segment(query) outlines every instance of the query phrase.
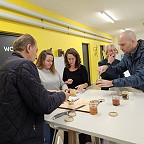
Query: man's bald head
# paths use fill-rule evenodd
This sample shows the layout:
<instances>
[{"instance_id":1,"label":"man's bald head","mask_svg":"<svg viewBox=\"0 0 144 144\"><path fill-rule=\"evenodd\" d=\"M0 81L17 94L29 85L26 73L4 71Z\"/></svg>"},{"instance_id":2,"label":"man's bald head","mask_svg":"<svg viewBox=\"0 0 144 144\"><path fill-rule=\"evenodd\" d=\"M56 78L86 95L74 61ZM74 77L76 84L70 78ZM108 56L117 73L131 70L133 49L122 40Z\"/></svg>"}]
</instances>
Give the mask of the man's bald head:
<instances>
[{"instance_id":1,"label":"man's bald head","mask_svg":"<svg viewBox=\"0 0 144 144\"><path fill-rule=\"evenodd\" d=\"M119 35L118 39L118 43L122 51L126 54L126 53L130 53L134 51L136 47L137 43L137 41L136 36L134 32L130 30L127 30L125 31Z\"/></svg>"},{"instance_id":2,"label":"man's bald head","mask_svg":"<svg viewBox=\"0 0 144 144\"><path fill-rule=\"evenodd\" d=\"M134 32L130 30L128 30L124 31L123 33L121 33L119 37L124 37L128 40L136 40L136 36Z\"/></svg>"}]
</instances>

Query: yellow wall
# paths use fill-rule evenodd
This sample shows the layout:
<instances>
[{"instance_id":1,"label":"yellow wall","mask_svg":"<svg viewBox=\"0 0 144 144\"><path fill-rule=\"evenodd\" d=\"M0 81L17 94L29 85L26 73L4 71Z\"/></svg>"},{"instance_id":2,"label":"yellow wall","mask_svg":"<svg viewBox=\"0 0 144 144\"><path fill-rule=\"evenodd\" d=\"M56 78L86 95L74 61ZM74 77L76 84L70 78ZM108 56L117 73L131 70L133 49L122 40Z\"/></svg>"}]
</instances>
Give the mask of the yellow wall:
<instances>
[{"instance_id":1,"label":"yellow wall","mask_svg":"<svg viewBox=\"0 0 144 144\"><path fill-rule=\"evenodd\" d=\"M91 83L94 83L97 78L97 64L100 59L100 50L99 52L100 45L107 45L108 43L100 41L90 39L72 35L70 35L58 32L40 28L31 26L28 25L15 22L14 22L7 20L0 19L0 31L12 32L17 33L22 33L20 34L28 33L32 35L36 40L38 44L38 48L39 48L38 54L43 50L52 47L53 52L56 57L57 55L57 49L62 49L65 51L67 49L71 47L75 48L79 53L82 59L82 43L86 43L90 46L89 47L90 69ZM72 24L79 27L84 28L88 30L108 36L112 38L110 35L97 31L88 27L73 21L69 19L67 19L51 12L37 7L29 4L24 1L17 0L13 1L14 0L8 0L8 2L14 3L22 7L24 7L28 9L30 9L36 12L41 12L41 14L46 15L65 22ZM28 17L26 16L18 13L7 9L2 9L2 11L6 11L10 13L14 13L14 14L23 16L24 17ZM98 51L96 52L94 51L94 47L98 46ZM36 18L32 18L30 19L34 19Z\"/></svg>"}]
</instances>

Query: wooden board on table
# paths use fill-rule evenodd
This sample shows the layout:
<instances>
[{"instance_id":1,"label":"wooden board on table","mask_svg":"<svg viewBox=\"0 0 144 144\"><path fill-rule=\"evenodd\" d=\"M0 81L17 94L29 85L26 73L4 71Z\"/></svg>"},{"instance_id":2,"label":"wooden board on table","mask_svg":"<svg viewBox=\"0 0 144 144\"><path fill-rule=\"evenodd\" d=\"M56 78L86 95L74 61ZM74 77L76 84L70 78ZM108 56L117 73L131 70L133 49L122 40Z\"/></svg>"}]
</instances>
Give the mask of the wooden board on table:
<instances>
[{"instance_id":1,"label":"wooden board on table","mask_svg":"<svg viewBox=\"0 0 144 144\"><path fill-rule=\"evenodd\" d=\"M82 99L78 99L78 100L74 102L74 105L70 105L68 101L63 103L63 104L60 105L59 108L70 109L68 110L74 109L82 105L86 105L85 106L77 110L77 111L88 112L89 112L89 101L91 100Z\"/></svg>"}]
</instances>

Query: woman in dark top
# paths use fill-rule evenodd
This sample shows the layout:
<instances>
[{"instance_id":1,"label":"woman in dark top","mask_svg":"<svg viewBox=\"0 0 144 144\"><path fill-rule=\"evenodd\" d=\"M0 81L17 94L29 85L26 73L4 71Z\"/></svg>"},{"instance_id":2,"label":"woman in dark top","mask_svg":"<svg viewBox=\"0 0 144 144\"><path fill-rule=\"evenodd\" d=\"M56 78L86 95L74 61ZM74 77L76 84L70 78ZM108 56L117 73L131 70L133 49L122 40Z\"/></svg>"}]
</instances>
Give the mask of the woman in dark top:
<instances>
[{"instance_id":1,"label":"woman in dark top","mask_svg":"<svg viewBox=\"0 0 144 144\"><path fill-rule=\"evenodd\" d=\"M77 89L79 91L81 91L88 86L88 74L86 69L84 65L81 65L81 61L80 56L77 51L73 48L71 48L67 50L65 54L64 61L65 59L65 66L63 74L63 80L68 86L68 88ZM82 134L79 134L79 140L80 144L85 144L87 142L91 142L91 136L84 134L80 133ZM64 144L68 144L68 133L66 132L64 132Z\"/></svg>"},{"instance_id":2,"label":"woman in dark top","mask_svg":"<svg viewBox=\"0 0 144 144\"><path fill-rule=\"evenodd\" d=\"M69 69L65 67L63 75L63 79L65 82L65 84L68 79L72 79L74 81L71 83L67 83L69 88L73 88L72 89L76 88L76 86L78 86L82 84L83 84L83 88L86 88L88 83L88 76L87 71L85 67L86 66L80 65L80 67L74 71L70 71Z\"/></svg>"},{"instance_id":3,"label":"woman in dark top","mask_svg":"<svg viewBox=\"0 0 144 144\"><path fill-rule=\"evenodd\" d=\"M80 57L78 53L74 48L71 48L67 50L64 58L65 62L65 66L63 74L63 80L68 86L70 88L74 89L74 88L80 91L87 87L88 85L88 74L86 69L84 65L81 65L81 61Z\"/></svg>"}]
</instances>

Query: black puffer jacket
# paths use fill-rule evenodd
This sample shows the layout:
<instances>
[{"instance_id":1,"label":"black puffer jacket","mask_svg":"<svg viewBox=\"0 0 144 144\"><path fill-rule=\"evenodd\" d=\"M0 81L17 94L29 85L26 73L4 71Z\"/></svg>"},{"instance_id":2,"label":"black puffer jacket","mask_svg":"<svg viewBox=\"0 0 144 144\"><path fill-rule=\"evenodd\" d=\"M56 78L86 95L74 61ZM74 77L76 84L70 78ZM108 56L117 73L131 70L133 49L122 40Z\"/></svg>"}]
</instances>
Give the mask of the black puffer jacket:
<instances>
[{"instance_id":1,"label":"black puffer jacket","mask_svg":"<svg viewBox=\"0 0 144 144\"><path fill-rule=\"evenodd\" d=\"M24 58L19 54L15 52L5 63L2 67L0 71L0 144L42 144L43 138L43 128L44 114L49 114L61 104L65 99L65 95L63 92L55 93L49 92L41 85L40 80L36 66L30 61Z\"/></svg>"}]
</instances>

